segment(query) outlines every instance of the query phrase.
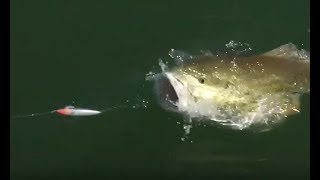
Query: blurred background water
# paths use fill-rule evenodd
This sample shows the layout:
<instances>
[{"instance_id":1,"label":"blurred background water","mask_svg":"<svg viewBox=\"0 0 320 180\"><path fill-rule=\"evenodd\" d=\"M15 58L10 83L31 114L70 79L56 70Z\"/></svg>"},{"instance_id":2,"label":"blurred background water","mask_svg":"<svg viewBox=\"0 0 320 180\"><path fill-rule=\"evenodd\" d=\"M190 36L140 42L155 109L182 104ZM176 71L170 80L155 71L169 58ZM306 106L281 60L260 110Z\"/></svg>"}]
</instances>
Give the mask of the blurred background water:
<instances>
[{"instance_id":1,"label":"blurred background water","mask_svg":"<svg viewBox=\"0 0 320 180\"><path fill-rule=\"evenodd\" d=\"M73 105L95 109L102 109L118 105L131 105L127 108L120 108L97 116L82 118L68 118L52 114L50 115L10 119L10 175L12 179L113 179L141 177L167 179L188 178L195 179L201 177L224 179L237 179L241 177L248 179L309 179L310 159L309 95L302 97L302 112L298 115L288 118L283 124L269 132L257 133L218 128L213 126L193 127L191 135L193 143L180 141L184 133L181 126L182 116L162 110L159 106L154 96L152 83L145 81L145 76L149 71L160 70L158 66L158 58L165 57L171 48L180 49L187 51L207 49L213 52L220 50L231 40L249 43L256 52L264 52L290 42L309 51L310 33L310 24L309 1L301 0L294 1L284 0L255 1L225 0L198 2L107 1L63 0L48 1L34 0L12 0L10 10L11 31L10 70L11 91L10 98L11 115L50 111L66 105ZM147 108L131 108L136 103L141 103L142 99L148 102Z\"/></svg>"}]
</instances>

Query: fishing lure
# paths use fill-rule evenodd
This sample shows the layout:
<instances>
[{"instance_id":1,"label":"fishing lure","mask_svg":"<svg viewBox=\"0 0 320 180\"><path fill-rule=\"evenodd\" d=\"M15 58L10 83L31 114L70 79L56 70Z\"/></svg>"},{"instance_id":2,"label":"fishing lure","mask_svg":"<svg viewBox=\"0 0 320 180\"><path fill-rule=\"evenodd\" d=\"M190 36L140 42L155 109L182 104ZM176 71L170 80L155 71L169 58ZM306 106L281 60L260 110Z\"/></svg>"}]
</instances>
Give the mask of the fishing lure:
<instances>
[{"instance_id":1,"label":"fishing lure","mask_svg":"<svg viewBox=\"0 0 320 180\"><path fill-rule=\"evenodd\" d=\"M63 108L59 109L48 112L39 113L35 113L26 115L22 115L12 116L12 118L16 118L27 117L39 116L48 114L57 113L60 115L69 116L88 116L97 115L103 112L105 111L102 111L95 110L80 108L76 108L73 106L66 106Z\"/></svg>"},{"instance_id":2,"label":"fishing lure","mask_svg":"<svg viewBox=\"0 0 320 180\"><path fill-rule=\"evenodd\" d=\"M70 116L87 116L96 115L102 113L102 111L87 109L80 108L76 108L73 106L67 106L61 109L56 110L57 113L61 115Z\"/></svg>"}]
</instances>

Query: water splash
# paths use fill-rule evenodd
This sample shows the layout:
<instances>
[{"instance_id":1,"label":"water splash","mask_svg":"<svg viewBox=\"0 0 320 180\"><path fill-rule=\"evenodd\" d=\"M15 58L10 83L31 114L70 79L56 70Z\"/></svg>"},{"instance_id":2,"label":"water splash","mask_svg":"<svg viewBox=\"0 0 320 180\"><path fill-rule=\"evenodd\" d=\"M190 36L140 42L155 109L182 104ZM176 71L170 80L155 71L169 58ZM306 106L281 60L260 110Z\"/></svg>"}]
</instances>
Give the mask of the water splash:
<instances>
[{"instance_id":1,"label":"water splash","mask_svg":"<svg viewBox=\"0 0 320 180\"><path fill-rule=\"evenodd\" d=\"M168 54L169 54L170 57L174 60L175 60L176 64L181 64L185 61L189 59L192 59L193 57L187 53L184 52L179 50L171 49Z\"/></svg>"},{"instance_id":2,"label":"water splash","mask_svg":"<svg viewBox=\"0 0 320 180\"><path fill-rule=\"evenodd\" d=\"M251 45L247 43L243 43L236 41L232 40L225 45L225 46L232 51L238 54L247 53L247 52L251 52L253 49Z\"/></svg>"}]
</instances>

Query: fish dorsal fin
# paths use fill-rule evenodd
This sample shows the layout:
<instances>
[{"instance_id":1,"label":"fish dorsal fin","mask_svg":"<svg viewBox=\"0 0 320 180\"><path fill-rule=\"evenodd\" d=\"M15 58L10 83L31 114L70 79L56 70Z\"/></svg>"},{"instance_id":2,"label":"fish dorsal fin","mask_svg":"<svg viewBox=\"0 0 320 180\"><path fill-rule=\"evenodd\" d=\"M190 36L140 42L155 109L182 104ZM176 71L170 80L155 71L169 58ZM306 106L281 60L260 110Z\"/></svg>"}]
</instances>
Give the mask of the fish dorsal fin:
<instances>
[{"instance_id":1,"label":"fish dorsal fin","mask_svg":"<svg viewBox=\"0 0 320 180\"><path fill-rule=\"evenodd\" d=\"M304 60L309 61L310 59L310 53L304 50L305 49L298 50L296 46L294 44L290 43L286 44L285 44L277 48L263 54L265 56L270 56L283 58L290 59L294 58L295 59Z\"/></svg>"}]
</instances>

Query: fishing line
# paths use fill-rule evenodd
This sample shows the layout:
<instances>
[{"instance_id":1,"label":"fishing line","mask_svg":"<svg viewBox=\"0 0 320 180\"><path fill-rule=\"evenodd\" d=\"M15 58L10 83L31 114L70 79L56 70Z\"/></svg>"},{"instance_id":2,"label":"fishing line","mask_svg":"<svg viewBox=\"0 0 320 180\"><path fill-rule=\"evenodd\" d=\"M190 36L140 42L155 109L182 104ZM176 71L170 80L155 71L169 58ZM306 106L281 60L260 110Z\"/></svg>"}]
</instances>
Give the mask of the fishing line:
<instances>
[{"instance_id":1,"label":"fishing line","mask_svg":"<svg viewBox=\"0 0 320 180\"><path fill-rule=\"evenodd\" d=\"M11 116L11 118L19 118L28 117L32 117L46 115L55 113L57 110L55 110L48 112L36 113L24 115L19 115Z\"/></svg>"},{"instance_id":2,"label":"fishing line","mask_svg":"<svg viewBox=\"0 0 320 180\"><path fill-rule=\"evenodd\" d=\"M34 113L32 114L18 115L11 116L11 118L19 118L30 117L34 117L52 114L56 113L60 115L71 116L87 116L96 115L110 111L122 110L127 109L144 109L148 107L149 103L145 98L141 98L139 94L136 97L130 100L128 99L123 103L121 104L110 106L106 108L100 110L96 110L84 108L76 108L73 106L66 106L63 108L50 111L46 112ZM138 89L139 92L143 90L140 90L145 88L144 82ZM72 104L74 104L74 101L72 101Z\"/></svg>"}]
</instances>

